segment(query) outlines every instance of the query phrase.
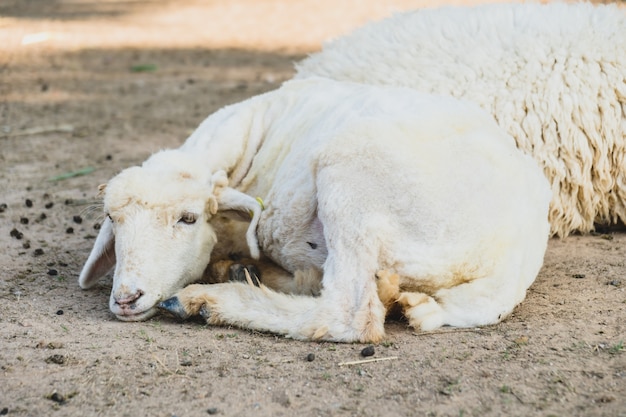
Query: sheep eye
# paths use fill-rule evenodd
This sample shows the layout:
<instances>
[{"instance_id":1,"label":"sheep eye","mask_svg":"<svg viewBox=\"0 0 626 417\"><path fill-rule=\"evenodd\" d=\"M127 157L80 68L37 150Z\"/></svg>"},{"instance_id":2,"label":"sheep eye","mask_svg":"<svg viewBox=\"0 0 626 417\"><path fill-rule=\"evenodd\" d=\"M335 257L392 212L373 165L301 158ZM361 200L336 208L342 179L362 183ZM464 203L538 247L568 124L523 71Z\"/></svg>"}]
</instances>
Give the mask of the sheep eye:
<instances>
[{"instance_id":1,"label":"sheep eye","mask_svg":"<svg viewBox=\"0 0 626 417\"><path fill-rule=\"evenodd\" d=\"M186 212L181 215L181 216L179 220L179 223L189 224L193 224L195 223L197 219L197 215L193 213Z\"/></svg>"}]
</instances>

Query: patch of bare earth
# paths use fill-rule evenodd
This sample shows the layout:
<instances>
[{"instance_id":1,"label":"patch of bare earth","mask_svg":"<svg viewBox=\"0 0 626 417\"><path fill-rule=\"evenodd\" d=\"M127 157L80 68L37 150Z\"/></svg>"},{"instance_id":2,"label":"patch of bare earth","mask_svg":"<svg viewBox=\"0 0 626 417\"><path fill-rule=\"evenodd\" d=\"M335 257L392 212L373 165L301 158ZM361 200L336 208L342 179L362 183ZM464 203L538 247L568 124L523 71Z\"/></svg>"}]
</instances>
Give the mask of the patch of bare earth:
<instances>
[{"instance_id":1,"label":"patch of bare earth","mask_svg":"<svg viewBox=\"0 0 626 417\"><path fill-rule=\"evenodd\" d=\"M387 324L387 338L369 358L389 360L350 364L362 360L363 345L297 342L277 336L235 329L209 327L197 322L179 323L161 316L144 323L119 323L107 310L110 282L104 279L95 290L81 291L76 277L93 243L100 214L91 210L97 187L123 168L138 163L160 148L178 146L203 118L220 107L275 88L293 75L293 62L319 47L321 41L396 10L435 4L427 1L250 1L134 1L6 0L0 3L0 330L0 416L193 416L214 415L409 416L626 416L626 234L575 236L550 242L545 265L523 304L504 323L480 329L417 334L400 321ZM50 180L57 176L77 171L86 175Z\"/></svg>"}]
</instances>

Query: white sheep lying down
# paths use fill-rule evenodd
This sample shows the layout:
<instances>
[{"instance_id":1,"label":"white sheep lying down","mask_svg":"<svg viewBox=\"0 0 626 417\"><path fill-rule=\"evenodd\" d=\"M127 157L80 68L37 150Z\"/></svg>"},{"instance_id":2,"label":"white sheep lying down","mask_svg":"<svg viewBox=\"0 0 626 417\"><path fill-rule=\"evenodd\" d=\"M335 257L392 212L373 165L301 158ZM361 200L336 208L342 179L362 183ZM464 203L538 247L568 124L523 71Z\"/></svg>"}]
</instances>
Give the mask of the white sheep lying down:
<instances>
[{"instance_id":1,"label":"white sheep lying down","mask_svg":"<svg viewBox=\"0 0 626 417\"><path fill-rule=\"evenodd\" d=\"M386 308L397 303L413 327L427 331L444 325L473 326L499 322L522 300L541 267L549 232L547 216L550 193L548 183L535 161L518 150L514 142L484 111L472 104L402 88L378 87L315 78L289 82L279 89L222 109L206 119L180 149L157 152L140 167L127 168L102 188L106 218L78 282L87 288L116 263L109 308L121 320L141 320L153 315L158 304L182 317L200 314L211 324L225 324L278 333L299 339L375 342L383 338ZM237 251L258 258L259 251L291 274L284 280L271 280L275 289L242 282L189 285L167 300L184 285L199 279L208 263L220 261ZM291 294L293 279L307 275L322 279L322 293L317 297ZM248 222L229 220L225 216L247 218Z\"/></svg>"},{"instance_id":2,"label":"white sheep lying down","mask_svg":"<svg viewBox=\"0 0 626 417\"><path fill-rule=\"evenodd\" d=\"M626 224L626 12L615 5L549 3L545 4L496 4L473 7L448 7L407 12L365 26L328 44L320 51L299 64L297 78L316 76L371 84L407 86L421 91L454 96L475 102L495 117L499 125L514 137L519 148L536 158L551 183L553 195L549 216L553 234L564 236L573 231L587 232L593 230L594 223L611 224L620 220Z\"/></svg>"}]
</instances>

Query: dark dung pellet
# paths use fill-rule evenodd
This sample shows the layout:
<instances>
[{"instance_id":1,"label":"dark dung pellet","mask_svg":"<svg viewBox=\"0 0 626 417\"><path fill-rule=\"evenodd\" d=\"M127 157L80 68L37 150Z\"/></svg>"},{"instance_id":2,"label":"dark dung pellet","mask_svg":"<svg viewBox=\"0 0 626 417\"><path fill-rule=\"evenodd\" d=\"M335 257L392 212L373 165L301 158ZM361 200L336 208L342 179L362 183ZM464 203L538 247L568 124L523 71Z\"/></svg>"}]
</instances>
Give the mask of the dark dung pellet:
<instances>
[{"instance_id":1,"label":"dark dung pellet","mask_svg":"<svg viewBox=\"0 0 626 417\"><path fill-rule=\"evenodd\" d=\"M65 399L64 396L55 392L51 396L50 394L49 399L59 404L63 404L65 403Z\"/></svg>"},{"instance_id":2,"label":"dark dung pellet","mask_svg":"<svg viewBox=\"0 0 626 417\"><path fill-rule=\"evenodd\" d=\"M27 241L22 244L23 249L30 249L31 245L29 241Z\"/></svg>"},{"instance_id":3,"label":"dark dung pellet","mask_svg":"<svg viewBox=\"0 0 626 417\"><path fill-rule=\"evenodd\" d=\"M45 204L45 208L47 209L51 209L54 205L54 203L52 202L48 202L50 203Z\"/></svg>"},{"instance_id":4,"label":"dark dung pellet","mask_svg":"<svg viewBox=\"0 0 626 417\"><path fill-rule=\"evenodd\" d=\"M49 269L47 273L48 275L52 276L56 276L58 275L58 271L55 269Z\"/></svg>"},{"instance_id":5,"label":"dark dung pellet","mask_svg":"<svg viewBox=\"0 0 626 417\"><path fill-rule=\"evenodd\" d=\"M314 353L310 353L306 356L306 360L309 362L311 362L315 360L315 355Z\"/></svg>"},{"instance_id":6,"label":"dark dung pellet","mask_svg":"<svg viewBox=\"0 0 626 417\"><path fill-rule=\"evenodd\" d=\"M9 411L8 407L3 407L5 408L0 409L0 416L2 416L7 415Z\"/></svg>"},{"instance_id":7,"label":"dark dung pellet","mask_svg":"<svg viewBox=\"0 0 626 417\"><path fill-rule=\"evenodd\" d=\"M218 409L214 407L207 409L207 413L210 415L216 415L218 413Z\"/></svg>"},{"instance_id":8,"label":"dark dung pellet","mask_svg":"<svg viewBox=\"0 0 626 417\"><path fill-rule=\"evenodd\" d=\"M78 224L81 224L83 220L81 216L77 215L73 216L73 221Z\"/></svg>"},{"instance_id":9,"label":"dark dung pellet","mask_svg":"<svg viewBox=\"0 0 626 417\"><path fill-rule=\"evenodd\" d=\"M58 311L57 309L56 315L63 315L64 313L65 312L61 309L59 309Z\"/></svg>"},{"instance_id":10,"label":"dark dung pellet","mask_svg":"<svg viewBox=\"0 0 626 417\"><path fill-rule=\"evenodd\" d=\"M29 219L25 217L21 217L20 219L20 223L25 225L29 223Z\"/></svg>"},{"instance_id":11,"label":"dark dung pellet","mask_svg":"<svg viewBox=\"0 0 626 417\"><path fill-rule=\"evenodd\" d=\"M4 203L1 203L0 206L0 213L4 212L8 207L8 205Z\"/></svg>"},{"instance_id":12,"label":"dark dung pellet","mask_svg":"<svg viewBox=\"0 0 626 417\"><path fill-rule=\"evenodd\" d=\"M25 206L30 208L31 207L33 206L33 201L30 199L26 199L25 202Z\"/></svg>"},{"instance_id":13,"label":"dark dung pellet","mask_svg":"<svg viewBox=\"0 0 626 417\"><path fill-rule=\"evenodd\" d=\"M370 346L372 345L368 346L363 349L362 348L361 354L363 357L367 357L372 356L375 354L375 350L374 346Z\"/></svg>"},{"instance_id":14,"label":"dark dung pellet","mask_svg":"<svg viewBox=\"0 0 626 417\"><path fill-rule=\"evenodd\" d=\"M66 233L69 234L75 233L74 232L74 231L73 227L69 227L66 229Z\"/></svg>"},{"instance_id":15,"label":"dark dung pellet","mask_svg":"<svg viewBox=\"0 0 626 417\"><path fill-rule=\"evenodd\" d=\"M10 232L10 236L15 238L19 240L22 239L23 235L23 233L19 231L15 228L13 228Z\"/></svg>"},{"instance_id":16,"label":"dark dung pellet","mask_svg":"<svg viewBox=\"0 0 626 417\"><path fill-rule=\"evenodd\" d=\"M99 230L101 229L101 225L100 223L96 223L95 225L94 223L93 229L95 230Z\"/></svg>"},{"instance_id":17,"label":"dark dung pellet","mask_svg":"<svg viewBox=\"0 0 626 417\"><path fill-rule=\"evenodd\" d=\"M44 254L44 253L43 249L39 248L34 250L34 256L40 256Z\"/></svg>"}]
</instances>

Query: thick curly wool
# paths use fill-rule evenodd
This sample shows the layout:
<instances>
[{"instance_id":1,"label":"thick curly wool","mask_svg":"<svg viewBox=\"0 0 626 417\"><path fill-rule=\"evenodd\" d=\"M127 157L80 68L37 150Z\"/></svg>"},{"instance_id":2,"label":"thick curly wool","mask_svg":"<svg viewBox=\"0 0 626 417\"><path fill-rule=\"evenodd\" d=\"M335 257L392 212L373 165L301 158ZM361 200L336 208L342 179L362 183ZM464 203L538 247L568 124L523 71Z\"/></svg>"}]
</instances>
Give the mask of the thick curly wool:
<instances>
[{"instance_id":1,"label":"thick curly wool","mask_svg":"<svg viewBox=\"0 0 626 417\"><path fill-rule=\"evenodd\" d=\"M447 94L475 102L494 115L498 123L515 138L519 148L532 155L541 165L552 186L553 195L549 217L553 234L564 236L573 231L587 232L593 230L594 222L608 224L626 220L626 13L614 5L555 4L507 4L462 8L450 7L404 13L366 26L325 46L323 50L297 65L297 78L305 78L313 75L372 84L406 85L424 92Z\"/></svg>"}]
</instances>

